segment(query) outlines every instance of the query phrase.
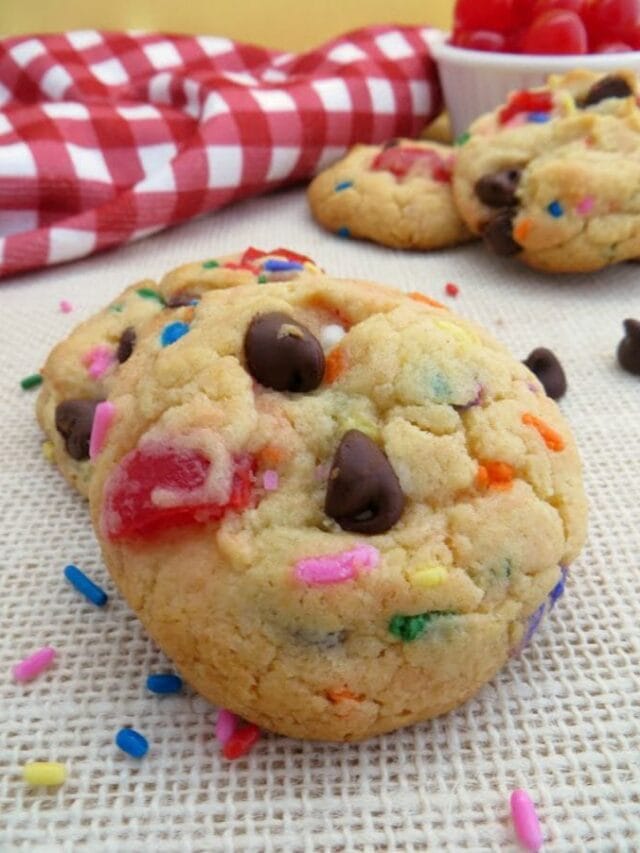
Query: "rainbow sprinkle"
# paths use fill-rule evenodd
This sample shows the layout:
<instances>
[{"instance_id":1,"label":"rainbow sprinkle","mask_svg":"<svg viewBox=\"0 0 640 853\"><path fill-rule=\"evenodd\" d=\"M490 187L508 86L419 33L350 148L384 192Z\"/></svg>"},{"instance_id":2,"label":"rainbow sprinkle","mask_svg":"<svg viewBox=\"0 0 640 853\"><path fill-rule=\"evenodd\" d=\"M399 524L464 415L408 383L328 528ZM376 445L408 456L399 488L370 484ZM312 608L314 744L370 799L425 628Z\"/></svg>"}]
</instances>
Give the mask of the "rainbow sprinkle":
<instances>
[{"instance_id":1,"label":"rainbow sprinkle","mask_svg":"<svg viewBox=\"0 0 640 853\"><path fill-rule=\"evenodd\" d=\"M166 347L174 343L187 334L190 328L188 324L180 321L176 321L165 326L161 333L160 340L162 346Z\"/></svg>"},{"instance_id":2,"label":"rainbow sprinkle","mask_svg":"<svg viewBox=\"0 0 640 853\"><path fill-rule=\"evenodd\" d=\"M360 544L352 549L334 554L315 557L305 558L297 562L295 568L295 575L298 580L309 585L320 585L344 582L355 578L362 572L372 570L378 566L380 558L380 552L375 547L365 544Z\"/></svg>"},{"instance_id":3,"label":"rainbow sprinkle","mask_svg":"<svg viewBox=\"0 0 640 853\"><path fill-rule=\"evenodd\" d=\"M278 489L279 483L279 477L278 473L274 470L266 470L263 475L263 486L266 491L274 491Z\"/></svg>"},{"instance_id":4,"label":"rainbow sprinkle","mask_svg":"<svg viewBox=\"0 0 640 853\"><path fill-rule=\"evenodd\" d=\"M92 461L96 458L102 449L108 432L112 424L115 414L115 408L114 404L108 401L103 401L98 404L95 410L90 438L89 451L89 457Z\"/></svg>"},{"instance_id":5,"label":"rainbow sprinkle","mask_svg":"<svg viewBox=\"0 0 640 853\"><path fill-rule=\"evenodd\" d=\"M145 299L154 300L158 302L164 306L165 302L162 296L156 291L150 288L139 288L136 292L140 297Z\"/></svg>"},{"instance_id":6,"label":"rainbow sprinkle","mask_svg":"<svg viewBox=\"0 0 640 853\"><path fill-rule=\"evenodd\" d=\"M218 741L224 746L229 740L234 733L238 726L238 718L230 711L226 709L220 709L217 716L215 727L215 735Z\"/></svg>"},{"instance_id":7,"label":"rainbow sprinkle","mask_svg":"<svg viewBox=\"0 0 640 853\"><path fill-rule=\"evenodd\" d=\"M344 238L348 238L352 235L348 227L344 226L341 226L336 232L337 236L339 236Z\"/></svg>"},{"instance_id":8,"label":"rainbow sprinkle","mask_svg":"<svg viewBox=\"0 0 640 853\"><path fill-rule=\"evenodd\" d=\"M522 789L517 789L511 793L510 802L512 817L516 834L521 843L532 853L537 853L543 843L543 837L535 807L527 792Z\"/></svg>"},{"instance_id":9,"label":"rainbow sprinkle","mask_svg":"<svg viewBox=\"0 0 640 853\"><path fill-rule=\"evenodd\" d=\"M347 189L353 186L353 181L346 180L338 183L335 185L334 190L335 192L339 192Z\"/></svg>"},{"instance_id":10,"label":"rainbow sprinkle","mask_svg":"<svg viewBox=\"0 0 640 853\"><path fill-rule=\"evenodd\" d=\"M562 206L558 200L554 200L546 207L550 215L555 218L559 218L563 216L564 210Z\"/></svg>"},{"instance_id":11,"label":"rainbow sprinkle","mask_svg":"<svg viewBox=\"0 0 640 853\"><path fill-rule=\"evenodd\" d=\"M73 305L67 300L61 300L59 303L59 310L65 314L73 312Z\"/></svg>"},{"instance_id":12,"label":"rainbow sprinkle","mask_svg":"<svg viewBox=\"0 0 640 853\"><path fill-rule=\"evenodd\" d=\"M581 216L588 216L592 211L595 205L595 196L585 196L578 204L575 209L577 214Z\"/></svg>"},{"instance_id":13,"label":"rainbow sprinkle","mask_svg":"<svg viewBox=\"0 0 640 853\"><path fill-rule=\"evenodd\" d=\"M42 384L43 378L41 374L33 374L23 378L20 382L21 388L24 390L28 390L37 387Z\"/></svg>"},{"instance_id":14,"label":"rainbow sprinkle","mask_svg":"<svg viewBox=\"0 0 640 853\"><path fill-rule=\"evenodd\" d=\"M55 649L51 647L43 647L35 652L25 659L13 666L12 673L15 680L23 683L31 680L51 665L55 659L56 653Z\"/></svg>"},{"instance_id":15,"label":"rainbow sprinkle","mask_svg":"<svg viewBox=\"0 0 640 853\"><path fill-rule=\"evenodd\" d=\"M390 632L405 642L410 642L415 640L424 634L432 622L437 618L454 615L453 611L431 611L422 614L410 615L406 615L398 614L392 617L388 626Z\"/></svg>"},{"instance_id":16,"label":"rainbow sprinkle","mask_svg":"<svg viewBox=\"0 0 640 853\"><path fill-rule=\"evenodd\" d=\"M217 268L220 266L218 261L216 260L208 260L202 263L202 267L205 269L212 269Z\"/></svg>"}]
</instances>

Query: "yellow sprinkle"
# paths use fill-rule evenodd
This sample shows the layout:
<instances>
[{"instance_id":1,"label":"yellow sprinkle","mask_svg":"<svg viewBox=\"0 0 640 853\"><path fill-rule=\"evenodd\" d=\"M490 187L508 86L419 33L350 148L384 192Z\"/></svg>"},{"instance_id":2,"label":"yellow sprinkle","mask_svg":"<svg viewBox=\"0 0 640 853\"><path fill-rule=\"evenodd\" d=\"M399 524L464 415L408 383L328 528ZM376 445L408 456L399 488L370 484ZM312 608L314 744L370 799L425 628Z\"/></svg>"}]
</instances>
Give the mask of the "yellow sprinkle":
<instances>
[{"instance_id":1,"label":"yellow sprinkle","mask_svg":"<svg viewBox=\"0 0 640 853\"><path fill-rule=\"evenodd\" d=\"M420 569L414 572L411 576L411 580L414 585L422 587L434 587L444 582L448 576L448 571L445 567L439 566L432 566L426 568Z\"/></svg>"},{"instance_id":2,"label":"yellow sprinkle","mask_svg":"<svg viewBox=\"0 0 640 853\"><path fill-rule=\"evenodd\" d=\"M555 94L555 98L561 107L564 116L570 116L577 113L577 108L574 99L570 93L566 91L561 90Z\"/></svg>"},{"instance_id":3,"label":"yellow sprinkle","mask_svg":"<svg viewBox=\"0 0 640 853\"><path fill-rule=\"evenodd\" d=\"M52 442L47 440L42 443L42 453L44 457L48 462L53 463L54 461L54 447Z\"/></svg>"},{"instance_id":4,"label":"yellow sprinkle","mask_svg":"<svg viewBox=\"0 0 640 853\"><path fill-rule=\"evenodd\" d=\"M56 762L31 762L24 765L23 770L23 778L28 784L36 786L59 786L66 780L67 774L66 768L63 764Z\"/></svg>"},{"instance_id":5,"label":"yellow sprinkle","mask_svg":"<svg viewBox=\"0 0 640 853\"><path fill-rule=\"evenodd\" d=\"M435 325L444 331L448 332L464 344L477 344L479 339L471 332L462 328L458 325L448 320L440 319L434 319L433 321Z\"/></svg>"}]
</instances>

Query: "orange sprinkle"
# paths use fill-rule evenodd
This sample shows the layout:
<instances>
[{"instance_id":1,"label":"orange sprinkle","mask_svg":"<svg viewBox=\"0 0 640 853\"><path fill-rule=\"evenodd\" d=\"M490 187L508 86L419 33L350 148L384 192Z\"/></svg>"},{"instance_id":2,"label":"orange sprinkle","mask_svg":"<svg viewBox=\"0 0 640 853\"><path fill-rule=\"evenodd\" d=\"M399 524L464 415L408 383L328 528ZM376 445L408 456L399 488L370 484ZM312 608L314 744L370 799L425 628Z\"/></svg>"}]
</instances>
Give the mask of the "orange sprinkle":
<instances>
[{"instance_id":1,"label":"orange sprinkle","mask_svg":"<svg viewBox=\"0 0 640 853\"><path fill-rule=\"evenodd\" d=\"M416 301L422 302L432 307L441 308L445 310L449 310L443 304L419 292L410 292L408 296Z\"/></svg>"},{"instance_id":2,"label":"orange sprinkle","mask_svg":"<svg viewBox=\"0 0 640 853\"><path fill-rule=\"evenodd\" d=\"M533 226L533 220L525 218L519 221L514 228L514 237L517 242L522 243L526 240Z\"/></svg>"},{"instance_id":3,"label":"orange sprinkle","mask_svg":"<svg viewBox=\"0 0 640 853\"><path fill-rule=\"evenodd\" d=\"M259 463L261 467L270 468L276 467L286 459L288 454L285 450L274 445L266 445L257 454Z\"/></svg>"},{"instance_id":4,"label":"orange sprinkle","mask_svg":"<svg viewBox=\"0 0 640 853\"><path fill-rule=\"evenodd\" d=\"M347 361L343 350L339 347L334 347L326 358L325 366L324 381L328 384L332 383L344 373L347 367Z\"/></svg>"},{"instance_id":5,"label":"orange sprinkle","mask_svg":"<svg viewBox=\"0 0 640 853\"><path fill-rule=\"evenodd\" d=\"M330 689L326 691L326 697L334 704L345 700L349 700L359 702L363 700L365 696L355 694L347 688L340 688Z\"/></svg>"},{"instance_id":6,"label":"orange sprinkle","mask_svg":"<svg viewBox=\"0 0 640 853\"><path fill-rule=\"evenodd\" d=\"M476 486L480 489L488 488L490 481L488 470L485 466L480 464L478 468L475 480Z\"/></svg>"},{"instance_id":7,"label":"orange sprinkle","mask_svg":"<svg viewBox=\"0 0 640 853\"><path fill-rule=\"evenodd\" d=\"M317 293L310 295L305 304L310 307L327 313L346 330L349 330L353 324L350 318L333 304L329 302L322 294Z\"/></svg>"},{"instance_id":8,"label":"orange sprinkle","mask_svg":"<svg viewBox=\"0 0 640 853\"><path fill-rule=\"evenodd\" d=\"M486 461L482 464L479 464L476 476L476 486L479 488L489 488L504 491L509 490L512 486L515 472L512 466L507 463L500 461Z\"/></svg>"},{"instance_id":9,"label":"orange sprinkle","mask_svg":"<svg viewBox=\"0 0 640 853\"><path fill-rule=\"evenodd\" d=\"M529 412L522 414L522 420L523 424L531 426L536 429L549 449L555 452L562 451L565 447L565 442L561 435L542 420Z\"/></svg>"}]
</instances>

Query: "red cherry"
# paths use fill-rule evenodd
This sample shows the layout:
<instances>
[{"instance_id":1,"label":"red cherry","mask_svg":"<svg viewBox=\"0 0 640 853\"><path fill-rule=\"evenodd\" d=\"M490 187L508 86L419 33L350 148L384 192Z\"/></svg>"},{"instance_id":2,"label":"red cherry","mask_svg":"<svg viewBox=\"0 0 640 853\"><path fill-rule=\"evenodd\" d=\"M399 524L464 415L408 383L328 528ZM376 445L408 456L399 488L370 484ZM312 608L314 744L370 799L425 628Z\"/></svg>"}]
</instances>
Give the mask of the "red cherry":
<instances>
[{"instance_id":1,"label":"red cherry","mask_svg":"<svg viewBox=\"0 0 640 853\"><path fill-rule=\"evenodd\" d=\"M583 18L588 4L586 0L537 0L532 5L532 9L531 20L546 12L554 10L560 10L571 11Z\"/></svg>"},{"instance_id":2,"label":"red cherry","mask_svg":"<svg viewBox=\"0 0 640 853\"><path fill-rule=\"evenodd\" d=\"M477 30L473 31L465 30L458 30L454 34L453 44L460 47L477 50L492 52L504 52L506 41L504 34L483 30Z\"/></svg>"},{"instance_id":3,"label":"red cherry","mask_svg":"<svg viewBox=\"0 0 640 853\"><path fill-rule=\"evenodd\" d=\"M501 124L505 124L512 118L522 112L550 112L553 107L553 102L551 94L546 91L537 92L525 90L521 90L512 94L509 100L499 113L498 117Z\"/></svg>"},{"instance_id":4,"label":"red cherry","mask_svg":"<svg viewBox=\"0 0 640 853\"><path fill-rule=\"evenodd\" d=\"M619 41L615 41L611 42L604 42L596 47L595 53L619 53L632 51L633 49L630 45Z\"/></svg>"},{"instance_id":5,"label":"red cherry","mask_svg":"<svg viewBox=\"0 0 640 853\"><path fill-rule=\"evenodd\" d=\"M591 38L595 42L606 39L611 41L616 40L626 41L629 35L629 31L633 30L640 21L640 0L596 0L588 5L585 15L585 22Z\"/></svg>"},{"instance_id":6,"label":"red cherry","mask_svg":"<svg viewBox=\"0 0 640 853\"><path fill-rule=\"evenodd\" d=\"M249 456L239 457L236 461L230 496L225 504L218 504L197 496L198 490L205 485L211 462L205 456L194 450L154 444L132 451L125 456L107 485L104 513L104 521L107 535L112 541L137 538L147 538L169 527L199 524L220 520L228 510L241 510L248 506L252 498L253 461ZM168 506L153 500L157 490L179 494L182 503ZM189 500L189 493L194 493L196 497Z\"/></svg>"},{"instance_id":7,"label":"red cherry","mask_svg":"<svg viewBox=\"0 0 640 853\"><path fill-rule=\"evenodd\" d=\"M627 38L629 42L634 50L640 50L640 21L631 31L628 35Z\"/></svg>"},{"instance_id":8,"label":"red cherry","mask_svg":"<svg viewBox=\"0 0 640 853\"><path fill-rule=\"evenodd\" d=\"M495 32L507 32L514 24L514 0L457 0L454 12L455 28L470 30L487 30Z\"/></svg>"},{"instance_id":9,"label":"red cherry","mask_svg":"<svg viewBox=\"0 0 640 853\"><path fill-rule=\"evenodd\" d=\"M522 39L521 52L528 54L585 54L587 50L587 32L581 19L574 12L558 10L552 10L537 17Z\"/></svg>"},{"instance_id":10,"label":"red cherry","mask_svg":"<svg viewBox=\"0 0 640 853\"><path fill-rule=\"evenodd\" d=\"M438 182L449 183L451 179L451 166L435 152L429 149L420 148L402 147L396 145L382 150L373 161L371 165L372 170L388 171L397 177L404 177L417 164L421 164L426 167L431 177Z\"/></svg>"}]
</instances>

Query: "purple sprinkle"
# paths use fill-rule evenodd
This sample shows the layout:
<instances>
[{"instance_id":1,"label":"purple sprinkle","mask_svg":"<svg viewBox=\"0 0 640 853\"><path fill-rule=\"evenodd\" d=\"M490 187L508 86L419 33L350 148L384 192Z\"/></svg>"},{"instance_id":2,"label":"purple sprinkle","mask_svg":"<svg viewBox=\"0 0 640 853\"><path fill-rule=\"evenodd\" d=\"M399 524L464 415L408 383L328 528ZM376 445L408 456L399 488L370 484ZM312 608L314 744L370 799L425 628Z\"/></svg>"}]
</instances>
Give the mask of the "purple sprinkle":
<instances>
[{"instance_id":1,"label":"purple sprinkle","mask_svg":"<svg viewBox=\"0 0 640 853\"><path fill-rule=\"evenodd\" d=\"M465 411L473 407L480 405L482 401L484 392L484 388L480 383L477 386L476 396L468 403L461 405L457 405L453 407L458 411Z\"/></svg>"},{"instance_id":2,"label":"purple sprinkle","mask_svg":"<svg viewBox=\"0 0 640 853\"><path fill-rule=\"evenodd\" d=\"M529 642L541 623L545 610L545 602L539 606L539 607L530 617L527 626L524 638L523 639L521 648L525 647Z\"/></svg>"},{"instance_id":3,"label":"purple sprinkle","mask_svg":"<svg viewBox=\"0 0 640 853\"><path fill-rule=\"evenodd\" d=\"M561 578L551 591L549 595L549 606L551 610L564 593L566 580L568 575L568 567L561 564L560 566L561 570Z\"/></svg>"},{"instance_id":4,"label":"purple sprinkle","mask_svg":"<svg viewBox=\"0 0 640 853\"><path fill-rule=\"evenodd\" d=\"M272 258L267 260L266 260L262 266L263 270L270 272L292 271L297 270L303 270L304 266L302 263L295 261L276 259L278 258Z\"/></svg>"}]
</instances>

